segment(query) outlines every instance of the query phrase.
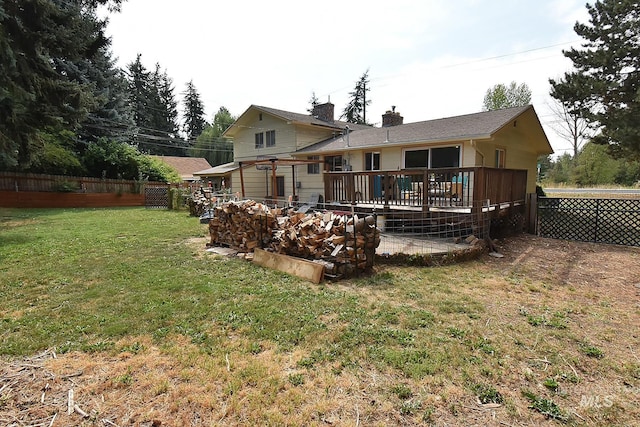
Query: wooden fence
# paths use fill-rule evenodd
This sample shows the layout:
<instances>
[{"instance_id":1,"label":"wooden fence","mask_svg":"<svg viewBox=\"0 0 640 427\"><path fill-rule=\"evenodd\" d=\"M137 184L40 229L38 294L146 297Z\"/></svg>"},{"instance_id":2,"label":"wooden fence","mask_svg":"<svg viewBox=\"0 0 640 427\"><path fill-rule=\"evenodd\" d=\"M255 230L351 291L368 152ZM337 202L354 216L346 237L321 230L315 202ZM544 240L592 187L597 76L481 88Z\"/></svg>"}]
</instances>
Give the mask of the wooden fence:
<instances>
[{"instance_id":1,"label":"wooden fence","mask_svg":"<svg viewBox=\"0 0 640 427\"><path fill-rule=\"evenodd\" d=\"M129 180L105 179L86 177L78 177L0 172L0 207L34 208L99 207L145 206L145 194L144 190L147 185L170 187L169 184L164 183Z\"/></svg>"}]
</instances>

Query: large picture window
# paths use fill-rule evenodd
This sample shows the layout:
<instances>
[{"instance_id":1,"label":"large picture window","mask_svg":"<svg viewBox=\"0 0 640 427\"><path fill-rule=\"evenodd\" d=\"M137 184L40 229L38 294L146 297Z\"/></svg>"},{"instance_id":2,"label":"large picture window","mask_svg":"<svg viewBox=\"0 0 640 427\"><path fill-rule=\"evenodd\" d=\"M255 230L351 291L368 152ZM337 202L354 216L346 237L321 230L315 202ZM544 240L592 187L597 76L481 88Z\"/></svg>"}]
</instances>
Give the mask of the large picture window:
<instances>
[{"instance_id":1,"label":"large picture window","mask_svg":"<svg viewBox=\"0 0 640 427\"><path fill-rule=\"evenodd\" d=\"M453 146L449 147L439 147L426 149L412 150L406 150L404 153L404 167L408 169L413 168L453 168L460 167L460 146Z\"/></svg>"},{"instance_id":2,"label":"large picture window","mask_svg":"<svg viewBox=\"0 0 640 427\"><path fill-rule=\"evenodd\" d=\"M460 150L458 146L453 147L431 148L431 168L455 168L460 166Z\"/></svg>"},{"instance_id":3,"label":"large picture window","mask_svg":"<svg viewBox=\"0 0 640 427\"><path fill-rule=\"evenodd\" d=\"M429 149L425 149L423 150L409 150L405 151L405 168L429 168Z\"/></svg>"}]
</instances>

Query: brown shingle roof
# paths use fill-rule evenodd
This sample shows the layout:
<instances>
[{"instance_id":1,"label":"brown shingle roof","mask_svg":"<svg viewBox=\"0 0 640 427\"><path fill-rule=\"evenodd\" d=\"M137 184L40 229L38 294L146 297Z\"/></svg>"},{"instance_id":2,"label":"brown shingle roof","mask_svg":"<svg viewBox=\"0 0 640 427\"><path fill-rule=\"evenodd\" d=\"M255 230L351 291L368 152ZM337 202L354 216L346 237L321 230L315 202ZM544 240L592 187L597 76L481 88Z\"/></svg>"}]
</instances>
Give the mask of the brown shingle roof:
<instances>
[{"instance_id":1,"label":"brown shingle roof","mask_svg":"<svg viewBox=\"0 0 640 427\"><path fill-rule=\"evenodd\" d=\"M488 137L529 109L533 109L531 105L477 113L426 121L405 124L391 127L375 128L369 127L356 129L350 124L351 131L349 132L348 143L349 148L363 147L397 143L428 142L471 139ZM344 150L347 146L347 137L343 135L311 145L296 152L298 153Z\"/></svg>"},{"instance_id":2,"label":"brown shingle roof","mask_svg":"<svg viewBox=\"0 0 640 427\"><path fill-rule=\"evenodd\" d=\"M190 180L194 179L193 173L196 172L211 168L211 164L204 158L186 157L170 156L150 156L160 160L177 170L183 180Z\"/></svg>"}]
</instances>

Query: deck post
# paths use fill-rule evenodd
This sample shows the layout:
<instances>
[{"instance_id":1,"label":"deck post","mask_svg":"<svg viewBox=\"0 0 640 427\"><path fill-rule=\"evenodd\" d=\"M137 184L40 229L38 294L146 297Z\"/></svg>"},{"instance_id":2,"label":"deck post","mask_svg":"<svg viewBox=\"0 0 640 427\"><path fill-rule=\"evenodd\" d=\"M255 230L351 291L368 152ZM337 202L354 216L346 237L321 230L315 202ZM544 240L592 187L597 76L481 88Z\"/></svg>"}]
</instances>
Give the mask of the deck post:
<instances>
[{"instance_id":1,"label":"deck post","mask_svg":"<svg viewBox=\"0 0 640 427\"><path fill-rule=\"evenodd\" d=\"M422 211L424 212L428 212L429 210L429 187L428 180L429 174L427 169L426 168L423 172L422 189Z\"/></svg>"},{"instance_id":2,"label":"deck post","mask_svg":"<svg viewBox=\"0 0 640 427\"><path fill-rule=\"evenodd\" d=\"M239 164L239 170L240 174L241 186L242 198L245 199L245 190L243 174L243 168L242 161L241 161L237 164Z\"/></svg>"},{"instance_id":3,"label":"deck post","mask_svg":"<svg viewBox=\"0 0 640 427\"><path fill-rule=\"evenodd\" d=\"M388 208L390 197L390 190L389 192L390 186L390 181L388 172L385 172L383 178L383 182L384 202L384 206Z\"/></svg>"}]
</instances>

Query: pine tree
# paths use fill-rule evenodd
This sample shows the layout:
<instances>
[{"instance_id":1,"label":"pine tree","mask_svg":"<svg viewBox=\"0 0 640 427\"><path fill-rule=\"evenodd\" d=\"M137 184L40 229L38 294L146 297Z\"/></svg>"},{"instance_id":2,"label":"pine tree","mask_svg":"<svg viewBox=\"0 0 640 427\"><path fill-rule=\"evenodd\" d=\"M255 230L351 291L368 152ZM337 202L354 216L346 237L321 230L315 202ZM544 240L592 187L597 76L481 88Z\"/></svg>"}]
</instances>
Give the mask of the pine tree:
<instances>
[{"instance_id":1,"label":"pine tree","mask_svg":"<svg viewBox=\"0 0 640 427\"><path fill-rule=\"evenodd\" d=\"M199 95L192 80L187 83L187 89L183 92L184 118L184 123L183 130L186 134L187 141L192 144L197 137L201 134L207 124L204 118L204 107Z\"/></svg>"},{"instance_id":2,"label":"pine tree","mask_svg":"<svg viewBox=\"0 0 640 427\"><path fill-rule=\"evenodd\" d=\"M549 80L553 88L551 94L562 103L568 106L569 111L582 115L600 133L592 139L596 143L608 144L613 154L640 159L640 8L636 0L602 0L586 6L590 17L588 24L576 23L574 27L575 32L585 40L581 49L574 48L563 52L566 57L571 59L576 70L565 74L561 80Z\"/></svg>"},{"instance_id":3,"label":"pine tree","mask_svg":"<svg viewBox=\"0 0 640 427\"><path fill-rule=\"evenodd\" d=\"M370 70L367 70L356 83L356 85L353 91L349 93L350 97L351 97L349 102L343 111L341 118L343 118L350 123L365 124L370 125L366 120L366 107L371 103L371 99L367 99L367 93L370 91L368 74Z\"/></svg>"},{"instance_id":4,"label":"pine tree","mask_svg":"<svg viewBox=\"0 0 640 427\"><path fill-rule=\"evenodd\" d=\"M55 134L63 130L76 131L90 113L101 107L101 103L90 72L95 61L109 45L109 40L104 34L105 22L98 19L95 13L96 5L109 3L116 10L122 1L93 0L84 2L76 0L62 2L42 1L0 0L0 118L0 168L28 168L34 155L44 148L42 132Z\"/></svg>"},{"instance_id":5,"label":"pine tree","mask_svg":"<svg viewBox=\"0 0 640 427\"><path fill-rule=\"evenodd\" d=\"M137 131L135 141L141 151L151 154L166 155L184 155L185 143L179 136L177 120L178 114L172 81L165 72L161 71L160 65L156 64L155 71L148 72L142 63L140 53L136 60L128 65L129 89L129 102Z\"/></svg>"},{"instance_id":6,"label":"pine tree","mask_svg":"<svg viewBox=\"0 0 640 427\"><path fill-rule=\"evenodd\" d=\"M307 110L307 111L309 114L313 114L315 107L319 104L319 100L316 95L313 91L311 97L309 101L310 106Z\"/></svg>"}]
</instances>

